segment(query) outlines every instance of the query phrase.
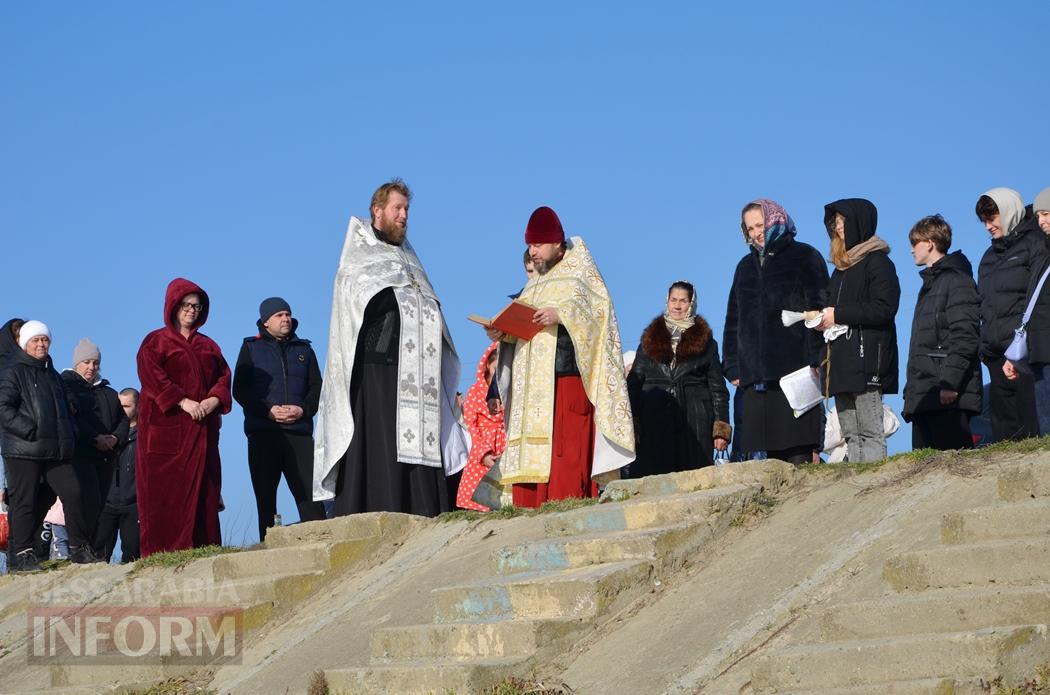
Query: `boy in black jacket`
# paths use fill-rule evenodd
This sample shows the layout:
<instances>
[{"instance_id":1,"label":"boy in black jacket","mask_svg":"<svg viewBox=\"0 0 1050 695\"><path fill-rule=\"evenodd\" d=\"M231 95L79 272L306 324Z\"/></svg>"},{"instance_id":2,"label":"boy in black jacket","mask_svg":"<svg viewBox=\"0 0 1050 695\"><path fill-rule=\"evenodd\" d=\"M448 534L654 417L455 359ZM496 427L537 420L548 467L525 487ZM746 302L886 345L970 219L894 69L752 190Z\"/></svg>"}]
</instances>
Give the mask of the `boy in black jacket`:
<instances>
[{"instance_id":1,"label":"boy in black jacket","mask_svg":"<svg viewBox=\"0 0 1050 695\"><path fill-rule=\"evenodd\" d=\"M136 561L140 555L139 519L137 505L135 469L136 465L138 401L140 392L133 388L125 388L119 394L120 403L130 422L130 427L126 444L119 450L111 484L99 520L95 546L95 553L108 561L114 550L119 530L122 552L121 563Z\"/></svg>"}]
</instances>

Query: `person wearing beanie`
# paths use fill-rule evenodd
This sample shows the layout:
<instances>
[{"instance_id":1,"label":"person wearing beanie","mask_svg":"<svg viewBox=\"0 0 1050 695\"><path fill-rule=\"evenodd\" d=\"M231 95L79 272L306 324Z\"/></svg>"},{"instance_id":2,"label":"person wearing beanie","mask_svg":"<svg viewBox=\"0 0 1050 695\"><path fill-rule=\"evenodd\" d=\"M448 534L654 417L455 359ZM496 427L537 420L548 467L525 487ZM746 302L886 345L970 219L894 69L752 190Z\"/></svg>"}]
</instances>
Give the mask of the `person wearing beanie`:
<instances>
[{"instance_id":1,"label":"person wearing beanie","mask_svg":"<svg viewBox=\"0 0 1050 695\"><path fill-rule=\"evenodd\" d=\"M406 234L411 191L403 180L395 179L378 187L370 200L371 222L351 216L335 280L326 366L320 399L314 450L313 500L333 500L331 512L334 516L386 510L433 517L452 508L447 479L462 470L468 457L467 444L454 412L460 365L438 298Z\"/></svg>"},{"instance_id":2,"label":"person wearing beanie","mask_svg":"<svg viewBox=\"0 0 1050 695\"><path fill-rule=\"evenodd\" d=\"M83 490L83 507L89 535L93 542L95 553L101 557L105 549L94 543L98 521L113 477L113 470L119 451L127 443L129 424L116 392L100 374L101 351L89 338L82 338L73 350L73 366L63 371L62 376L67 391L73 401L77 431L73 462L84 483L92 482Z\"/></svg>"},{"instance_id":3,"label":"person wearing beanie","mask_svg":"<svg viewBox=\"0 0 1050 695\"><path fill-rule=\"evenodd\" d=\"M140 386L138 433L143 445L137 452L136 491L139 515L141 555L222 544L219 516L221 500L221 461L219 447L221 416L232 409L231 371L218 345L200 331L210 314L210 297L200 286L184 278L176 278L167 285L163 307L164 326L146 335L136 356Z\"/></svg>"},{"instance_id":4,"label":"person wearing beanie","mask_svg":"<svg viewBox=\"0 0 1050 695\"><path fill-rule=\"evenodd\" d=\"M34 549L36 531L53 499L43 502L39 494L41 478L63 500L70 546L70 559L76 563L96 562L82 503L82 484L73 464L76 430L72 409L62 379L53 366L50 355L51 331L41 321L27 321L21 327L18 342L21 349L10 356L7 366L0 374L0 422L3 428L1 446L7 477L9 502L11 572L39 570L39 559Z\"/></svg>"},{"instance_id":5,"label":"person wearing beanie","mask_svg":"<svg viewBox=\"0 0 1050 695\"><path fill-rule=\"evenodd\" d=\"M988 393L990 418L994 440L1017 440L1038 435L1039 429L1033 375L1025 370L1012 379L1007 376L1005 353L1021 323L1029 290L1050 257L1044 235L1040 231L1035 215L1028 213L1018 191L1002 187L991 189L978 198L975 208L976 214L991 236L991 243L979 263L977 282L981 313L980 358L989 371L990 383Z\"/></svg>"},{"instance_id":6,"label":"person wearing beanie","mask_svg":"<svg viewBox=\"0 0 1050 695\"><path fill-rule=\"evenodd\" d=\"M492 328L486 329L491 340L500 340L498 386L502 402L508 404L507 446L499 466L499 481L505 490L511 486L514 505L535 508L547 500L595 497L604 481L619 477L619 470L635 459L635 440L632 414L625 380L621 342L612 301L591 253L580 237L566 238L558 214L545 205L532 212L525 229L525 241L537 275L524 287L519 300L537 308L532 320L543 328L531 341L521 341Z\"/></svg>"},{"instance_id":7,"label":"person wearing beanie","mask_svg":"<svg viewBox=\"0 0 1050 695\"><path fill-rule=\"evenodd\" d=\"M313 417L318 409L323 379L310 341L297 336L298 321L293 318L289 304L279 296L263 300L260 306L257 335L244 338L234 371L233 396L244 410L244 430L248 440L248 464L257 506L259 539L264 542L267 529L273 526L277 508L277 492L282 473L297 505L300 522L325 519L324 505L312 499L313 443Z\"/></svg>"},{"instance_id":8,"label":"person wearing beanie","mask_svg":"<svg viewBox=\"0 0 1050 695\"><path fill-rule=\"evenodd\" d=\"M1032 381L1039 431L1042 436L1050 435L1050 277L1039 292L1027 327L1028 369L1018 370L1008 359L1003 366L1003 373L1010 380L1015 382L1023 380L1030 374ZM1037 289L1041 278L1050 262L1050 188L1046 188L1037 195L1032 206L1033 215L1042 234L1032 236L1041 236L1048 251L1048 259L1041 268L1037 268L1030 276L1027 295L1023 307L1027 307Z\"/></svg>"}]
</instances>

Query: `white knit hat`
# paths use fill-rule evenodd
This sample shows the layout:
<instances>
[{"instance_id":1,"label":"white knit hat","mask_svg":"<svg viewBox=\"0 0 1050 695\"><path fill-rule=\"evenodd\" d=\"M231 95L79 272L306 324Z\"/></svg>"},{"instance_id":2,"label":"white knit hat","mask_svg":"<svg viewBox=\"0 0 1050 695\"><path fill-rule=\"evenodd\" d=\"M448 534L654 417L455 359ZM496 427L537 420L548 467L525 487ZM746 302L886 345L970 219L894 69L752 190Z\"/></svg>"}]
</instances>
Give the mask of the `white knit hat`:
<instances>
[{"instance_id":1,"label":"white knit hat","mask_svg":"<svg viewBox=\"0 0 1050 695\"><path fill-rule=\"evenodd\" d=\"M47 325L40 321L35 320L31 320L24 323L21 328L19 334L19 346L24 350L31 339L42 335L51 340L51 333Z\"/></svg>"}]
</instances>

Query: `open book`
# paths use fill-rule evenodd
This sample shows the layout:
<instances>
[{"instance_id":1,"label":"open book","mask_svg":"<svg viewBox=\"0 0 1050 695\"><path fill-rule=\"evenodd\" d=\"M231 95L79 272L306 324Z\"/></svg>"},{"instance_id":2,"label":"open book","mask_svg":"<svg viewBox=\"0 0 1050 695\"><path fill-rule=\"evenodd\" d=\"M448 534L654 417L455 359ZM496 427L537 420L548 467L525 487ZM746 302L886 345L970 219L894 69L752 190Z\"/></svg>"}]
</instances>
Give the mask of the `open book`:
<instances>
[{"instance_id":1,"label":"open book","mask_svg":"<svg viewBox=\"0 0 1050 695\"><path fill-rule=\"evenodd\" d=\"M474 314L468 315L468 319L487 328L494 328L525 341L531 340L544 326L533 322L533 316L536 312L536 308L526 303L514 300L490 320Z\"/></svg>"}]
</instances>

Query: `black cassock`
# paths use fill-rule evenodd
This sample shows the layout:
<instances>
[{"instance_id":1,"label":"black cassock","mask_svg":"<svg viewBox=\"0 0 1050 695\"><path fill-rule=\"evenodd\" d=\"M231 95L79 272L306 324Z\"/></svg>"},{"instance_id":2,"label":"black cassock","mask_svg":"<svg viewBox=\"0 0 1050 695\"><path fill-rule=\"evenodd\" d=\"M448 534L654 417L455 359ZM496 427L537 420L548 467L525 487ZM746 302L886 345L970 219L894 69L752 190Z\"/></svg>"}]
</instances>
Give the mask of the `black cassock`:
<instances>
[{"instance_id":1,"label":"black cassock","mask_svg":"<svg viewBox=\"0 0 1050 695\"><path fill-rule=\"evenodd\" d=\"M333 511L335 516L366 512L387 511L433 516L451 509L448 487L443 468L403 463L397 460L397 434L398 370L400 339L400 315L393 288L386 288L374 296L366 307L358 339L350 389L350 399L355 429L349 448L337 465L339 469Z\"/></svg>"}]
</instances>

